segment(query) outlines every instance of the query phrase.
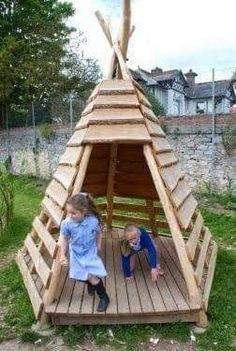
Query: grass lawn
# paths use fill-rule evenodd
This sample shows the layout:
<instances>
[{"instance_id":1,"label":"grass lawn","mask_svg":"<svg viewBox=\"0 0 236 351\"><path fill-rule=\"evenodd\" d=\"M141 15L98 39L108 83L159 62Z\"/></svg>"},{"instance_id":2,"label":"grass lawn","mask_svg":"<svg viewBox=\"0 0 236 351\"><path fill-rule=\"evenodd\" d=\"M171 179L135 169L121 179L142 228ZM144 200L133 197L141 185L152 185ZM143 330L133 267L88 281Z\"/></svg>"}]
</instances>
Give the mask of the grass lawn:
<instances>
[{"instance_id":1,"label":"grass lawn","mask_svg":"<svg viewBox=\"0 0 236 351\"><path fill-rule=\"evenodd\" d=\"M236 235L236 217L212 212L209 207L202 210L206 224L214 235L218 243L219 247L214 283L211 295L208 313L210 324L206 333L202 335L197 335L197 351L227 351L234 350L232 343L235 339L236 315L236 294L235 287L236 265L235 239ZM61 327L57 328L57 333L61 335L67 343L73 345L81 342L88 337L94 340L98 345L109 344L121 350L138 350L138 344L145 341L150 337L155 336L185 341L190 339L190 328L188 324L177 323L175 324L149 325L117 326L101 326L85 327L81 326ZM19 272L13 260L0 269L0 341L20 336L24 340L33 340L39 336L29 331L31 326L34 321L34 317L30 303ZM12 230L0 238L0 262L8 261L10 254L19 248L27 233L30 229L34 216L39 213L39 205L43 195L43 182L32 178L15 177L15 213ZM226 206L224 197L218 195L214 201L210 198L209 203L215 203L231 210L235 207L235 197L228 197ZM114 338L109 338L109 329L113 330Z\"/></svg>"}]
</instances>

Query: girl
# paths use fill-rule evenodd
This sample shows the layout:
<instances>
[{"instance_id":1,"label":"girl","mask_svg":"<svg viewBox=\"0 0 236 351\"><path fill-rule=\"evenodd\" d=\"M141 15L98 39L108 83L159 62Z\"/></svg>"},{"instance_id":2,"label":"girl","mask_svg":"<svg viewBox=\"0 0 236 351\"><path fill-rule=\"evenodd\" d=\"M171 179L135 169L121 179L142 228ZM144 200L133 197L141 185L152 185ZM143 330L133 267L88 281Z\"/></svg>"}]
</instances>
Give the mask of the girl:
<instances>
[{"instance_id":1,"label":"girl","mask_svg":"<svg viewBox=\"0 0 236 351\"><path fill-rule=\"evenodd\" d=\"M62 237L61 252L61 256L60 260L62 265L68 265L67 255L68 247L69 245L69 274L70 278L87 282L89 295L94 295L96 291L100 300L97 309L98 312L102 312L106 310L110 301L105 289L101 278L107 275L105 268L102 261L97 252L101 249L101 242L102 238L101 227L101 220L91 195L86 193L80 193L69 198L66 205L68 217L62 222L60 233Z\"/></svg>"},{"instance_id":2,"label":"girl","mask_svg":"<svg viewBox=\"0 0 236 351\"><path fill-rule=\"evenodd\" d=\"M121 243L122 260L122 264L125 277L129 281L133 281L133 273L135 262L135 258L134 254L144 249L147 249L149 256L149 262L151 269L151 277L153 282L156 282L159 275L163 275L164 274L160 267L160 261L159 254L155 245L151 237L144 228L140 228L133 224L129 224L125 226L124 233L124 238Z\"/></svg>"}]
</instances>

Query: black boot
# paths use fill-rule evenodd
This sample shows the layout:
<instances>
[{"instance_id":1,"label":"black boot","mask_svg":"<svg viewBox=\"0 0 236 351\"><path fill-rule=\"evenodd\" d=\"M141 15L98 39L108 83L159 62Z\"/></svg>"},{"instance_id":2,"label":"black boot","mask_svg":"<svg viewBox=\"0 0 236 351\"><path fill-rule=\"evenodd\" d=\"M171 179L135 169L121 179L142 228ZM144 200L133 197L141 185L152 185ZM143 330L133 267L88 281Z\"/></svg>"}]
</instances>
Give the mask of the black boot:
<instances>
[{"instance_id":1,"label":"black boot","mask_svg":"<svg viewBox=\"0 0 236 351\"><path fill-rule=\"evenodd\" d=\"M94 286L96 291L98 295L100 300L98 305L97 310L98 312L102 312L106 311L107 308L110 301L110 300L105 290L102 280L100 279L99 283L98 284Z\"/></svg>"},{"instance_id":2,"label":"black boot","mask_svg":"<svg viewBox=\"0 0 236 351\"><path fill-rule=\"evenodd\" d=\"M87 283L87 289L88 295L93 296L95 295L95 289L96 291L95 286L93 286L88 280Z\"/></svg>"}]
</instances>

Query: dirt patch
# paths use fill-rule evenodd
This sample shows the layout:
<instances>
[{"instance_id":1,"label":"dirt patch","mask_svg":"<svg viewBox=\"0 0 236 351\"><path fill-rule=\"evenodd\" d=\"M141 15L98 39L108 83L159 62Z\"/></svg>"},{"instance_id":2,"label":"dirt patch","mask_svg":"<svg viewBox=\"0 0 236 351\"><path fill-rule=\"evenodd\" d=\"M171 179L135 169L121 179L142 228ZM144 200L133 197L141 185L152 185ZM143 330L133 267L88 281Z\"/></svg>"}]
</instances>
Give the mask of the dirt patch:
<instances>
[{"instance_id":1,"label":"dirt patch","mask_svg":"<svg viewBox=\"0 0 236 351\"><path fill-rule=\"evenodd\" d=\"M27 343L23 343L18 340L13 340L1 343L0 344L0 351L70 351L74 350L83 351L115 351L119 349L119 348L115 349L109 346L102 347L94 345L94 342L88 341L82 344L71 347L65 345L60 337L54 337L44 345L41 345L40 339L34 344ZM151 342L147 343L142 343L138 346L137 351L192 351L196 350L195 343L191 342L191 341L184 343L171 340L160 339L155 344ZM123 346L122 345L119 350L123 350Z\"/></svg>"},{"instance_id":2,"label":"dirt patch","mask_svg":"<svg viewBox=\"0 0 236 351\"><path fill-rule=\"evenodd\" d=\"M11 251L6 252L8 253L7 254L1 257L0 258L0 271L10 264L15 258L16 256L17 250L15 249Z\"/></svg>"}]
</instances>

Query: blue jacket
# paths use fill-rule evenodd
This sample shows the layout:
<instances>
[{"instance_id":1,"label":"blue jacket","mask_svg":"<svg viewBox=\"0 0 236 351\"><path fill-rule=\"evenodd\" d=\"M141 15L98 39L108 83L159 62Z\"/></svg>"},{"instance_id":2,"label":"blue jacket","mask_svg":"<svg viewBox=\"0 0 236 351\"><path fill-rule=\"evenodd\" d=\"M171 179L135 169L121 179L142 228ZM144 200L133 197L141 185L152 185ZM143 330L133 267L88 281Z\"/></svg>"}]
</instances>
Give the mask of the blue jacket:
<instances>
[{"instance_id":1,"label":"blue jacket","mask_svg":"<svg viewBox=\"0 0 236 351\"><path fill-rule=\"evenodd\" d=\"M140 245L141 247L139 251L145 249L147 249L149 257L149 263L151 268L156 268L159 263L159 256L151 238L147 231L143 228L139 228L140 234L141 232L140 241ZM127 256L122 255L122 265L125 277L129 277L133 274L132 273L130 269L130 257L133 255L131 254Z\"/></svg>"}]
</instances>

